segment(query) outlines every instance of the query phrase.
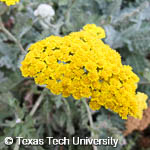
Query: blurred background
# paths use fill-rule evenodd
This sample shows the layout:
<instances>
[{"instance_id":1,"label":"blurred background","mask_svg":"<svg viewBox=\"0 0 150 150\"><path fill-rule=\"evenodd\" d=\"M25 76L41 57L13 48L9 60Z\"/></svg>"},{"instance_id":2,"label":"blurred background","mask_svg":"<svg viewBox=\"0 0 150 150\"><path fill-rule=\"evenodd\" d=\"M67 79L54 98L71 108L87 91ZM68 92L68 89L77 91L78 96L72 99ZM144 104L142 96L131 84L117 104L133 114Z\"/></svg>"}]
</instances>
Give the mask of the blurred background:
<instances>
[{"instance_id":1,"label":"blurred background","mask_svg":"<svg viewBox=\"0 0 150 150\"><path fill-rule=\"evenodd\" d=\"M21 136L25 138L41 138L50 137L61 138L65 137L70 138L77 136L83 138L90 137L93 132L97 138L103 138L112 137L120 140L116 149L110 146L99 146L96 150L150 150L150 107L145 111L142 120L138 120L131 117L126 120L122 120L117 114L103 108L98 111L90 111L82 101L76 101L71 98L64 99L61 95L57 96L53 95L50 91L41 86L36 85L33 79L29 78L23 78L19 68L28 48L31 44L43 39L51 35L56 35L63 36L74 31L78 31L86 24L95 24L104 28L108 37L103 41L119 52L122 57L122 63L133 67L133 71L141 78L137 89L146 93L150 96L150 0L22 0L16 5L8 7L0 1L0 149L3 150L95 150L93 146L75 146L71 145L67 146L50 146L46 145L42 146L18 146L14 143L12 146L6 146L3 141L6 136L13 137ZM92 119L93 127L90 123L90 117Z\"/></svg>"}]
</instances>

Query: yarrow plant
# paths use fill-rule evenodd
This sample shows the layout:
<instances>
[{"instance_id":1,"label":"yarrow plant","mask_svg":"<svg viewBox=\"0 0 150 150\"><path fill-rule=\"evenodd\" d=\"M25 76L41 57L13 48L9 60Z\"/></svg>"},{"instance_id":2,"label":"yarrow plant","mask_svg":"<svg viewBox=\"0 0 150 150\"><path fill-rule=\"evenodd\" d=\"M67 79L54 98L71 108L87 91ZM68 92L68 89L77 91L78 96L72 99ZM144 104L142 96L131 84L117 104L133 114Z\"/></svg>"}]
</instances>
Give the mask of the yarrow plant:
<instances>
[{"instance_id":1,"label":"yarrow plant","mask_svg":"<svg viewBox=\"0 0 150 150\"><path fill-rule=\"evenodd\" d=\"M121 63L121 57L119 53L112 49L100 39L105 38L105 31L100 27L98 27L94 24L88 24L83 27L83 30L77 32L73 32L66 36L65 37L51 36L32 45L31 45L25 58L22 63L21 70L24 77L33 77L36 83L36 84L45 85L53 93L57 95L61 93L63 97L67 97L71 95L76 99L86 98L90 99L89 107L93 110L99 110L103 106L107 109L109 109L117 113L125 120L129 114L130 115L136 118L142 118L143 109L147 108L146 100L148 96L143 93L136 93L137 85L139 79L137 75L133 72L131 67Z\"/></svg>"},{"instance_id":2,"label":"yarrow plant","mask_svg":"<svg viewBox=\"0 0 150 150\"><path fill-rule=\"evenodd\" d=\"M5 2L7 6L14 5L21 0L0 0L1 2Z\"/></svg>"}]
</instances>

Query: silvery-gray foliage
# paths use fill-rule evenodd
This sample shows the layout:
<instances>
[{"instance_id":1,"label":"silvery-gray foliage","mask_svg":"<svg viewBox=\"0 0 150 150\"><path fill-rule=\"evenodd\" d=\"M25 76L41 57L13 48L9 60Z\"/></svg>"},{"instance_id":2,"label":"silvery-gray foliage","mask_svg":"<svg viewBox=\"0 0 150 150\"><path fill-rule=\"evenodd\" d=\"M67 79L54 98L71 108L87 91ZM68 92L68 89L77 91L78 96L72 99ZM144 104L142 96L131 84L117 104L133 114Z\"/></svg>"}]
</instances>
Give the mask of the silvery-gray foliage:
<instances>
[{"instance_id":1,"label":"silvery-gray foliage","mask_svg":"<svg viewBox=\"0 0 150 150\"><path fill-rule=\"evenodd\" d=\"M63 36L71 32L80 30L84 24L93 23L104 28L107 36L103 41L108 44L113 48L121 54L123 63L132 66L134 71L138 74L140 78L139 89L150 95L150 90L149 86L150 78L149 68L150 52L150 0L131 0L127 1L121 0L41 0L22 0L19 4L8 8L4 4L0 3L0 15L4 24L6 29L20 42L27 53L27 49L32 43L54 34L55 35ZM106 137L111 136L119 139L120 143L116 150L131 150L135 143L136 139L130 137L127 139L123 136L124 122L120 117L112 112L103 108L99 111L91 112L93 119L95 128L91 128L89 122L88 113L86 108L82 101L76 101L71 97L66 99L52 94L47 90L42 91L44 87L36 86L32 79L24 78L21 75L19 68L25 55L20 48L9 35L0 30L0 131L0 149L4 150L13 149L14 145L10 148L4 145L3 142L4 137L9 136L15 137L21 135L27 138L43 138L46 136L53 136L57 138L66 136L69 138L76 136L84 137L89 136L93 132L99 137ZM48 29L43 28L40 22L40 17L34 16L34 12L38 6L43 3L45 3L52 6L55 11L55 16L49 25ZM83 146L73 146L69 146L57 147L53 146L25 147L21 146L19 150L44 150L48 149L73 150L82 150ZM29 113L41 94L44 94L44 99L34 116L30 116ZM98 150L112 150L112 147L98 147ZM88 150L94 149L90 146L85 148ZM16 122L19 118L21 122ZM126 144L123 148L123 143Z\"/></svg>"}]
</instances>

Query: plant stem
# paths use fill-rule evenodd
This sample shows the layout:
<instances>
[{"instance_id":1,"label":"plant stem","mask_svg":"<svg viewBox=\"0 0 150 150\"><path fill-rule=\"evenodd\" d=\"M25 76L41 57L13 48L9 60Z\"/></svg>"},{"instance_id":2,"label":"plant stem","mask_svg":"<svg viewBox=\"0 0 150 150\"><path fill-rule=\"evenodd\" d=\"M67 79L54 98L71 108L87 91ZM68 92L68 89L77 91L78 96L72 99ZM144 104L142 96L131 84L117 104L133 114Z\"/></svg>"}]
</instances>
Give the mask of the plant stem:
<instances>
[{"instance_id":1,"label":"plant stem","mask_svg":"<svg viewBox=\"0 0 150 150\"><path fill-rule=\"evenodd\" d=\"M10 38L17 44L20 49L22 53L25 53L25 51L23 47L19 41L15 38L15 36L10 33L5 27L2 21L1 16L0 18L0 29Z\"/></svg>"},{"instance_id":2,"label":"plant stem","mask_svg":"<svg viewBox=\"0 0 150 150\"><path fill-rule=\"evenodd\" d=\"M90 121L90 126L93 130L94 126L91 112L90 111L89 107L86 101L87 100L83 100L83 104L84 103L88 113L89 123ZM92 134L91 136L93 136L93 131Z\"/></svg>"},{"instance_id":3,"label":"plant stem","mask_svg":"<svg viewBox=\"0 0 150 150\"><path fill-rule=\"evenodd\" d=\"M19 150L20 146L19 143L19 139L17 139L14 149L15 150Z\"/></svg>"},{"instance_id":4,"label":"plant stem","mask_svg":"<svg viewBox=\"0 0 150 150\"><path fill-rule=\"evenodd\" d=\"M38 99L30 112L30 114L28 115L33 116L41 103L44 97L44 93L45 89L44 89Z\"/></svg>"},{"instance_id":5,"label":"plant stem","mask_svg":"<svg viewBox=\"0 0 150 150\"><path fill-rule=\"evenodd\" d=\"M91 129L94 129L93 119L92 118L92 114L86 100L84 98L83 103L84 103L88 113L88 116L90 124ZM93 133L95 132L91 131L91 137L93 138L95 134ZM97 146L93 145L91 146L93 146L93 150L97 150Z\"/></svg>"}]
</instances>

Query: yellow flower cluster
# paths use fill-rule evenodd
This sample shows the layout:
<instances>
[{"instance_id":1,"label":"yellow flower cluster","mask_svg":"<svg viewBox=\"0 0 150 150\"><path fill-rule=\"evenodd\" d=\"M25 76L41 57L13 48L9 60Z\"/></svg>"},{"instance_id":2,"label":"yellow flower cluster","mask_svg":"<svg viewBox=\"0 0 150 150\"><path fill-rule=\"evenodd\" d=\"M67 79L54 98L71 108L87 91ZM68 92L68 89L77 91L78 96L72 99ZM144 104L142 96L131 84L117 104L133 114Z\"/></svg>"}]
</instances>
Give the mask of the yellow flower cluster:
<instances>
[{"instance_id":1,"label":"yellow flower cluster","mask_svg":"<svg viewBox=\"0 0 150 150\"><path fill-rule=\"evenodd\" d=\"M0 0L1 2L5 2L7 6L14 5L21 0Z\"/></svg>"},{"instance_id":2,"label":"yellow flower cluster","mask_svg":"<svg viewBox=\"0 0 150 150\"><path fill-rule=\"evenodd\" d=\"M101 106L103 106L108 109L112 110L120 115L124 119L126 119L128 114L137 118L141 118L143 110L147 107L146 103L147 95L140 93L136 93L137 83L139 79L136 74L132 73L132 69L130 66L122 65L121 60L119 53L112 49L101 40L101 39L105 37L105 32L102 28L97 26L93 24L87 24L81 31L77 32L73 32L66 36L65 37L51 36L45 39L34 44L30 47L27 55L22 63L21 69L23 76L28 77L34 77L36 83L42 85L46 85L47 88L51 90L52 93L57 94L61 94L65 97L72 95L75 99L86 98L90 98L90 108L94 110L99 110Z\"/></svg>"}]
</instances>

